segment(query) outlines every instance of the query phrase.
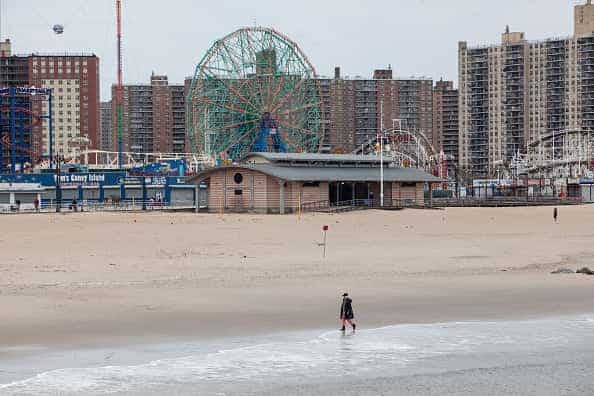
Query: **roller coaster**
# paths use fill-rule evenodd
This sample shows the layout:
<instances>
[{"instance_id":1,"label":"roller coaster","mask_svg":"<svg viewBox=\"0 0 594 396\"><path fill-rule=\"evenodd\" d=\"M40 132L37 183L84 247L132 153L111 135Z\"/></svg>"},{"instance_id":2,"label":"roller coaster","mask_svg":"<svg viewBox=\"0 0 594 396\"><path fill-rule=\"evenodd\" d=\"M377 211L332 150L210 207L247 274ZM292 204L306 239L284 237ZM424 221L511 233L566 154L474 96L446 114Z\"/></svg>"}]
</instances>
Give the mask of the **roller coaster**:
<instances>
[{"instance_id":1,"label":"roller coaster","mask_svg":"<svg viewBox=\"0 0 594 396\"><path fill-rule=\"evenodd\" d=\"M44 113L44 109L51 109L51 90L47 89L30 87L0 88L0 171L7 170L11 173L22 172L28 167L34 166L44 158L40 147L42 143L42 121L47 120L49 158L53 158L53 128L51 112Z\"/></svg>"},{"instance_id":2,"label":"roller coaster","mask_svg":"<svg viewBox=\"0 0 594 396\"><path fill-rule=\"evenodd\" d=\"M593 140L594 136L591 132L578 129L558 131L544 135L534 140L527 145L527 154L517 153L509 167L513 174L527 174L531 176L540 176L549 178L572 177L570 178L591 177L594 166L593 155Z\"/></svg>"},{"instance_id":3,"label":"roller coaster","mask_svg":"<svg viewBox=\"0 0 594 396\"><path fill-rule=\"evenodd\" d=\"M379 154L380 147L383 147L385 161L393 166L406 168L413 167L419 168L445 179L447 176L446 156L442 153L437 153L430 141L423 132L416 130L403 129L401 120L394 120L394 127L385 130L370 138L354 150L352 154Z\"/></svg>"}]
</instances>

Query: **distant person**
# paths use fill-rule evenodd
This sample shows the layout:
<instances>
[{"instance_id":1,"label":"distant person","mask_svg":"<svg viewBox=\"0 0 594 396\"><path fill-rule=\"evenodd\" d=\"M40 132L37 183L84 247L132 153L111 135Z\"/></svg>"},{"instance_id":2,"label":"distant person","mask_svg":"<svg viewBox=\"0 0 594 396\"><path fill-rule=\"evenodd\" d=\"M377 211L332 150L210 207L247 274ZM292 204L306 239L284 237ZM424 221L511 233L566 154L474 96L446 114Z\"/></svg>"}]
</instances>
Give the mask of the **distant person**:
<instances>
[{"instance_id":1,"label":"distant person","mask_svg":"<svg viewBox=\"0 0 594 396\"><path fill-rule=\"evenodd\" d=\"M16 200L16 208L18 212L20 212L21 206L21 202L20 200Z\"/></svg>"},{"instance_id":2,"label":"distant person","mask_svg":"<svg viewBox=\"0 0 594 396\"><path fill-rule=\"evenodd\" d=\"M374 206L374 195L373 191L370 191L369 194L369 206Z\"/></svg>"},{"instance_id":3,"label":"distant person","mask_svg":"<svg viewBox=\"0 0 594 396\"><path fill-rule=\"evenodd\" d=\"M40 208L40 202L38 198L35 198L34 203L34 207L36 212L39 212Z\"/></svg>"},{"instance_id":4,"label":"distant person","mask_svg":"<svg viewBox=\"0 0 594 396\"><path fill-rule=\"evenodd\" d=\"M341 331L346 331L346 323L348 323L352 326L353 332L356 328L356 324L353 322L354 316L352 305L352 300L349 296L347 292L342 295L343 298L340 311L340 317L342 325Z\"/></svg>"},{"instance_id":5,"label":"distant person","mask_svg":"<svg viewBox=\"0 0 594 396\"><path fill-rule=\"evenodd\" d=\"M556 206L553 210L553 218L555 223L559 222L558 221L558 209Z\"/></svg>"},{"instance_id":6,"label":"distant person","mask_svg":"<svg viewBox=\"0 0 594 396\"><path fill-rule=\"evenodd\" d=\"M77 200L75 199L73 199L71 203L71 210L74 210L72 211L77 212L78 209L77 204Z\"/></svg>"}]
</instances>

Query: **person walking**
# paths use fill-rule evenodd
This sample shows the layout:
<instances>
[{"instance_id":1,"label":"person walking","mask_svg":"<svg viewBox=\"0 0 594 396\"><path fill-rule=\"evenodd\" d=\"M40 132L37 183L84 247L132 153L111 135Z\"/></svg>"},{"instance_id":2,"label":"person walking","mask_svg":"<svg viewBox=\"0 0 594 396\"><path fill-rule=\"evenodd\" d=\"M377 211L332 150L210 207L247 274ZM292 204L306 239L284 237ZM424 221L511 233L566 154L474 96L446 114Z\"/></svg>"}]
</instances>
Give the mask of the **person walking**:
<instances>
[{"instance_id":1,"label":"person walking","mask_svg":"<svg viewBox=\"0 0 594 396\"><path fill-rule=\"evenodd\" d=\"M354 314L352 306L352 300L349 296L347 292L342 295L343 298L340 310L340 317L342 325L341 331L346 331L346 323L348 323L352 326L353 332L356 328L356 324L353 322L354 318Z\"/></svg>"},{"instance_id":2,"label":"person walking","mask_svg":"<svg viewBox=\"0 0 594 396\"><path fill-rule=\"evenodd\" d=\"M558 221L558 209L556 206L553 211L553 218L555 223L559 222Z\"/></svg>"}]
</instances>

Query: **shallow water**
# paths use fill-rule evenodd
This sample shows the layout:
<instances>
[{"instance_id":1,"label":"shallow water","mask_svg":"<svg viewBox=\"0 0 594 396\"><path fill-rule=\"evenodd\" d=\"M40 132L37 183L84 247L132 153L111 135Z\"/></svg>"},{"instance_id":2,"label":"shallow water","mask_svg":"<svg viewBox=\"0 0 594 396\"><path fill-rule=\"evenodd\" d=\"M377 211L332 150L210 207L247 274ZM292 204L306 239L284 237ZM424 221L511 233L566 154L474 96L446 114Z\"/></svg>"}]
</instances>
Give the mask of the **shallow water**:
<instances>
[{"instance_id":1,"label":"shallow water","mask_svg":"<svg viewBox=\"0 0 594 396\"><path fill-rule=\"evenodd\" d=\"M203 395L286 394L290 395L343 394L359 395L386 394L435 395L447 394L540 395L594 395L594 315L579 316L520 321L472 322L397 325L374 329L364 329L343 335L336 331L278 335L246 339L218 340L207 342L167 344L110 350L62 352L48 351L37 368L31 368L31 362L15 360L0 363L5 379L0 386L0 395L97 395L101 394L142 395L152 394Z\"/></svg>"}]
</instances>

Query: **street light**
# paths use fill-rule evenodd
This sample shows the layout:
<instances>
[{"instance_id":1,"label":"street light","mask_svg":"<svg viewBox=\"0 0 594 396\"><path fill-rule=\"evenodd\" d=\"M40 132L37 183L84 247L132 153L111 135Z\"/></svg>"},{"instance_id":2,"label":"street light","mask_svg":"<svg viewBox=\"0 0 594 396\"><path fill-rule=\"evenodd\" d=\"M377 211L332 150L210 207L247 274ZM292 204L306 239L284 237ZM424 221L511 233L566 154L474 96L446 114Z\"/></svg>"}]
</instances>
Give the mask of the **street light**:
<instances>
[{"instance_id":1,"label":"street light","mask_svg":"<svg viewBox=\"0 0 594 396\"><path fill-rule=\"evenodd\" d=\"M56 160L55 164L56 168L56 191L55 189L56 195L56 211L58 214L61 210L62 197L61 182L61 157L59 153L56 156Z\"/></svg>"}]
</instances>

